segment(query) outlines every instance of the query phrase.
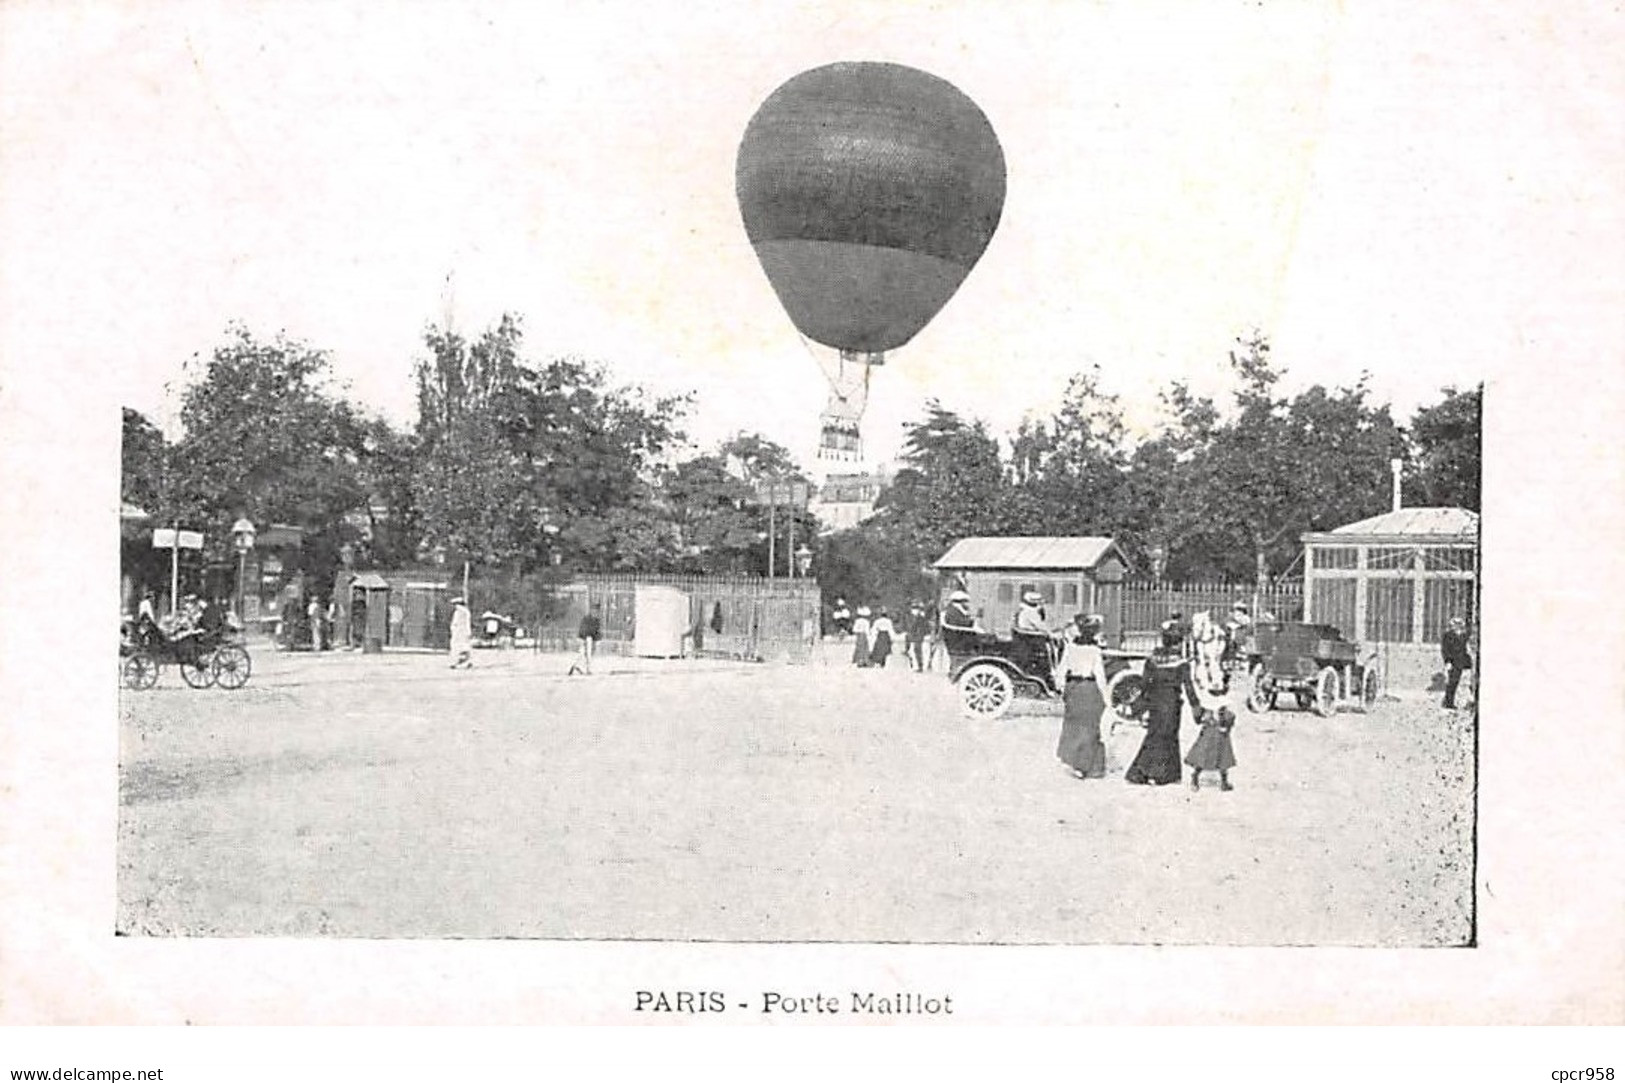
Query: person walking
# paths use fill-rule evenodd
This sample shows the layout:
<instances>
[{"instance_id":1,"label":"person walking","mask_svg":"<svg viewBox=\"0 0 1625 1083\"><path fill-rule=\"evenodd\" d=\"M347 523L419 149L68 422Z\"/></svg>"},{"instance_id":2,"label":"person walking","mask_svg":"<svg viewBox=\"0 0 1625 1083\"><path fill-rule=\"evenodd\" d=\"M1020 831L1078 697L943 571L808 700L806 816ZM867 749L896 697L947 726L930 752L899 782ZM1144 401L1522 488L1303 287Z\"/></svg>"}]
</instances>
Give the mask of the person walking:
<instances>
[{"instance_id":1,"label":"person walking","mask_svg":"<svg viewBox=\"0 0 1625 1083\"><path fill-rule=\"evenodd\" d=\"M870 664L875 667L884 668L892 651L892 645L896 632L895 627L886 608L882 607L870 626L869 637L871 641Z\"/></svg>"},{"instance_id":2,"label":"person walking","mask_svg":"<svg viewBox=\"0 0 1625 1083\"><path fill-rule=\"evenodd\" d=\"M851 633L853 621L852 612L843 598L837 598L831 612L830 621L834 635L843 637Z\"/></svg>"},{"instance_id":3,"label":"person walking","mask_svg":"<svg viewBox=\"0 0 1625 1083\"><path fill-rule=\"evenodd\" d=\"M1231 703L1231 693L1234 686L1232 671L1219 667L1216 672L1197 666L1193 668L1193 710L1200 729L1199 736L1183 761L1192 768L1191 789L1200 790L1200 776L1203 771L1217 771L1222 792L1233 790L1227 774L1237 763L1230 734L1237 717Z\"/></svg>"},{"instance_id":4,"label":"person walking","mask_svg":"<svg viewBox=\"0 0 1625 1083\"><path fill-rule=\"evenodd\" d=\"M472 668L472 617L463 597L452 598L453 610L450 623L450 645L449 649L452 660L450 668L457 669Z\"/></svg>"},{"instance_id":5,"label":"person walking","mask_svg":"<svg viewBox=\"0 0 1625 1083\"><path fill-rule=\"evenodd\" d=\"M870 663L870 640L871 614L868 607L860 605L856 611L856 617L852 626L854 641L852 657L853 664L860 668L866 668Z\"/></svg>"},{"instance_id":6,"label":"person walking","mask_svg":"<svg viewBox=\"0 0 1625 1083\"><path fill-rule=\"evenodd\" d=\"M1469 650L1466 623L1462 617L1451 617L1441 637L1441 652L1446 671L1446 684L1443 705L1446 709L1456 710L1456 697L1463 672L1473 668L1473 660Z\"/></svg>"},{"instance_id":7,"label":"person walking","mask_svg":"<svg viewBox=\"0 0 1625 1083\"><path fill-rule=\"evenodd\" d=\"M312 594L306 609L306 614L309 625L309 631L311 639L311 648L313 652L319 652L322 648L322 632L323 610L318 596Z\"/></svg>"},{"instance_id":8,"label":"person walking","mask_svg":"<svg viewBox=\"0 0 1625 1083\"><path fill-rule=\"evenodd\" d=\"M1056 755L1078 780L1104 778L1106 763L1104 746L1100 732L1100 722L1105 709L1104 690L1107 682L1099 638L1104 621L1101 616L1080 614L1075 617L1075 630L1066 638L1055 676L1063 690L1064 716Z\"/></svg>"},{"instance_id":9,"label":"person walking","mask_svg":"<svg viewBox=\"0 0 1625 1083\"><path fill-rule=\"evenodd\" d=\"M1140 748L1125 775L1127 781L1136 785L1178 783L1182 777L1179 740L1180 719L1183 703L1189 701L1193 707L1198 703L1189 661L1183 657L1184 629L1180 621L1171 619L1162 625L1159 645L1145 664L1142 703L1147 713L1147 731Z\"/></svg>"},{"instance_id":10,"label":"person walking","mask_svg":"<svg viewBox=\"0 0 1625 1083\"><path fill-rule=\"evenodd\" d=\"M912 603L906 620L905 633L905 647L912 669L916 672L925 672L927 659L925 644L931 635L932 623L923 603L917 601Z\"/></svg>"},{"instance_id":11,"label":"person walking","mask_svg":"<svg viewBox=\"0 0 1625 1083\"><path fill-rule=\"evenodd\" d=\"M597 642L602 638L601 605L596 602L583 617L578 627L579 657L577 666L582 674L591 675Z\"/></svg>"}]
</instances>

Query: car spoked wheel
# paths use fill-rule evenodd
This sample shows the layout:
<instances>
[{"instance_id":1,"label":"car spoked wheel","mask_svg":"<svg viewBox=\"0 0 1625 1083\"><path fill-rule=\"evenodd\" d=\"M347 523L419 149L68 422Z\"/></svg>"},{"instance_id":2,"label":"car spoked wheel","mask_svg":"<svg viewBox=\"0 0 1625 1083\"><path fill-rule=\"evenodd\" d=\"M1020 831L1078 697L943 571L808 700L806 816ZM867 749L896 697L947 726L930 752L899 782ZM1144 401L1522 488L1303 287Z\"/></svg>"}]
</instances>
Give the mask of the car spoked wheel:
<instances>
[{"instance_id":1,"label":"car spoked wheel","mask_svg":"<svg viewBox=\"0 0 1625 1083\"><path fill-rule=\"evenodd\" d=\"M957 683L960 693L963 710L969 716L989 720L1001 717L1008 709L1014 697L1014 686L1010 676L1002 669L992 664L978 664L970 667L961 675Z\"/></svg>"},{"instance_id":2,"label":"car spoked wheel","mask_svg":"<svg viewBox=\"0 0 1625 1083\"><path fill-rule=\"evenodd\" d=\"M1106 697L1110 711L1114 717L1113 726L1119 721L1131 722L1137 720L1137 711L1139 702L1144 690L1144 679L1142 675L1131 671L1125 671L1111 678L1107 686Z\"/></svg>"},{"instance_id":3,"label":"car spoked wheel","mask_svg":"<svg viewBox=\"0 0 1625 1083\"><path fill-rule=\"evenodd\" d=\"M1372 668L1366 668L1361 683L1360 702L1363 709L1368 711L1375 705L1380 693L1380 686L1377 672Z\"/></svg>"},{"instance_id":4,"label":"car spoked wheel","mask_svg":"<svg viewBox=\"0 0 1625 1083\"><path fill-rule=\"evenodd\" d=\"M1315 686L1312 707L1315 714L1322 717L1330 716L1340 695L1340 675L1335 667L1327 666L1320 673Z\"/></svg>"}]
</instances>

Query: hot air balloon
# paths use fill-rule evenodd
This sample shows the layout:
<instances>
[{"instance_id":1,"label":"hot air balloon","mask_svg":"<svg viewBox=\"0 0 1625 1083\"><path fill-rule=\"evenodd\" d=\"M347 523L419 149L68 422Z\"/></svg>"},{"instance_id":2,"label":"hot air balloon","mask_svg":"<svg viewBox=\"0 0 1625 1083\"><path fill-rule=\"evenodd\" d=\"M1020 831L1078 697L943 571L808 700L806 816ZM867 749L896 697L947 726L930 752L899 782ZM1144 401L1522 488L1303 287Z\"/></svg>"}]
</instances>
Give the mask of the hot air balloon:
<instances>
[{"instance_id":1,"label":"hot air balloon","mask_svg":"<svg viewBox=\"0 0 1625 1083\"><path fill-rule=\"evenodd\" d=\"M820 356L833 390L822 418L820 458L861 458L860 426L872 370L884 362L884 354L909 342L949 300L984 251L1000 220L1006 184L1004 156L991 125L976 104L951 84L925 72L891 63L843 61L800 73L775 90L754 114L739 145L735 185L746 233L774 290L801 336L836 352L833 358Z\"/></svg>"}]
</instances>

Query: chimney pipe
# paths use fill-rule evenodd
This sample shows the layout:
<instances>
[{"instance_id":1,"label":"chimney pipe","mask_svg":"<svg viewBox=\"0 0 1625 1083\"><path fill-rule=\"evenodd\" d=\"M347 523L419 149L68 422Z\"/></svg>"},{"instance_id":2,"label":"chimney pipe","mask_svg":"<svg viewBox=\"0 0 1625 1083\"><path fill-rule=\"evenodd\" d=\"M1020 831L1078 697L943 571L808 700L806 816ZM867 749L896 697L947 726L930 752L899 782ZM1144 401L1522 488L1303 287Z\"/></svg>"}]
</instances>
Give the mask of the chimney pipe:
<instances>
[{"instance_id":1,"label":"chimney pipe","mask_svg":"<svg viewBox=\"0 0 1625 1083\"><path fill-rule=\"evenodd\" d=\"M1396 512L1402 509L1401 471L1403 463L1401 459L1395 458L1390 460L1390 465L1392 476L1392 510Z\"/></svg>"}]
</instances>

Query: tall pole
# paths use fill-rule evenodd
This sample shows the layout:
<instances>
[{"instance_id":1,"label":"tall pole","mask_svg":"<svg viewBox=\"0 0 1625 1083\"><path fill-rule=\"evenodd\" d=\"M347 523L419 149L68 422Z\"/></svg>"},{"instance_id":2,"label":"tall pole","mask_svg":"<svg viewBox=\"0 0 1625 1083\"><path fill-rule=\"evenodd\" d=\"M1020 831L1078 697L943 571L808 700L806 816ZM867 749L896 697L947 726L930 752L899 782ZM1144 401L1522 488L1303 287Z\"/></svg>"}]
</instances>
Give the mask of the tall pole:
<instances>
[{"instance_id":1,"label":"tall pole","mask_svg":"<svg viewBox=\"0 0 1625 1083\"><path fill-rule=\"evenodd\" d=\"M239 617L243 617L245 594L245 578L246 550L239 546L239 572L236 611Z\"/></svg>"},{"instance_id":2,"label":"tall pole","mask_svg":"<svg viewBox=\"0 0 1625 1083\"><path fill-rule=\"evenodd\" d=\"M770 482L768 486L769 510L770 515L768 537L769 544L768 561L768 580L774 580L776 564L776 508L777 488L776 484Z\"/></svg>"},{"instance_id":3,"label":"tall pole","mask_svg":"<svg viewBox=\"0 0 1625 1083\"><path fill-rule=\"evenodd\" d=\"M788 531L787 558L788 572L790 579L796 578L795 555L795 494L794 482L789 487L788 517L789 522Z\"/></svg>"},{"instance_id":4,"label":"tall pole","mask_svg":"<svg viewBox=\"0 0 1625 1083\"><path fill-rule=\"evenodd\" d=\"M170 616L174 619L178 610L178 566L179 532L178 521L173 528L171 537L172 561L172 567L170 601Z\"/></svg>"}]
</instances>

